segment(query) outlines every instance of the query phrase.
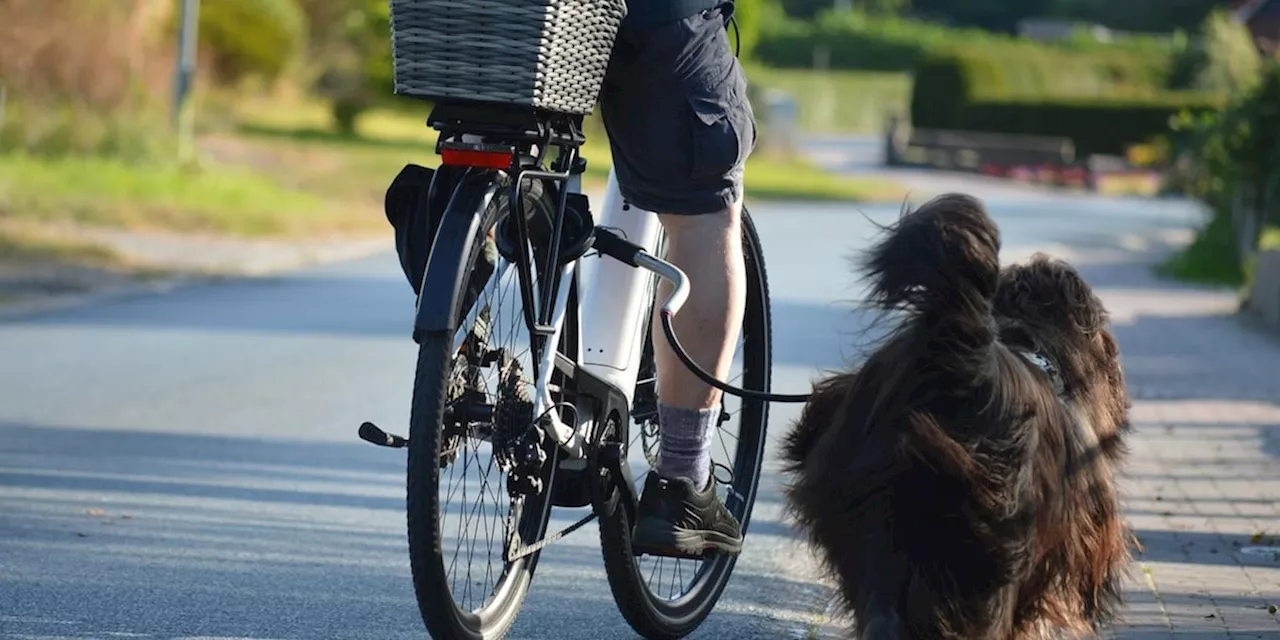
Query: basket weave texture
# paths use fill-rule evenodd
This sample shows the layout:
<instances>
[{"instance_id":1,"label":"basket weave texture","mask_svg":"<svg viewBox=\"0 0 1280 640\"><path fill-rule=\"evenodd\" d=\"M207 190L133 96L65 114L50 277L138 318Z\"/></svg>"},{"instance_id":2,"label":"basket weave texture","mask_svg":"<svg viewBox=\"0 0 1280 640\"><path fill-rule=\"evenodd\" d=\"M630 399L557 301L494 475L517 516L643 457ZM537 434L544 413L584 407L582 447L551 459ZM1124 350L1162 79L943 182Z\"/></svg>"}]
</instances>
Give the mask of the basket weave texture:
<instances>
[{"instance_id":1,"label":"basket weave texture","mask_svg":"<svg viewBox=\"0 0 1280 640\"><path fill-rule=\"evenodd\" d=\"M431 100L461 99L500 104L526 106L564 113L589 115L595 106L620 23L627 12L625 0L390 0L391 24L396 94Z\"/></svg>"}]
</instances>

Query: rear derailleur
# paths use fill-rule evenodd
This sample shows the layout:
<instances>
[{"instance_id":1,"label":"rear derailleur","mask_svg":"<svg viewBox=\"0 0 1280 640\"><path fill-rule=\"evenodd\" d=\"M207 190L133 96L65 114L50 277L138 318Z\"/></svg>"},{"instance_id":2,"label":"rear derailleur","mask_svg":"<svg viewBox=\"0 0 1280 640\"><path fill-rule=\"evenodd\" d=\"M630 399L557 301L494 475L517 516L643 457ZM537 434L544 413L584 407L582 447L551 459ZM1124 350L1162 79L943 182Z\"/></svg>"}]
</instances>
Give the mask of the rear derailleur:
<instances>
[{"instance_id":1,"label":"rear derailleur","mask_svg":"<svg viewBox=\"0 0 1280 640\"><path fill-rule=\"evenodd\" d=\"M507 490L512 498L541 494L545 487L543 479L545 466L549 458L546 447L547 433L533 416L534 404L529 394L529 385L524 382L522 368L518 360L505 358L501 369L490 437L495 463L507 476Z\"/></svg>"}]
</instances>

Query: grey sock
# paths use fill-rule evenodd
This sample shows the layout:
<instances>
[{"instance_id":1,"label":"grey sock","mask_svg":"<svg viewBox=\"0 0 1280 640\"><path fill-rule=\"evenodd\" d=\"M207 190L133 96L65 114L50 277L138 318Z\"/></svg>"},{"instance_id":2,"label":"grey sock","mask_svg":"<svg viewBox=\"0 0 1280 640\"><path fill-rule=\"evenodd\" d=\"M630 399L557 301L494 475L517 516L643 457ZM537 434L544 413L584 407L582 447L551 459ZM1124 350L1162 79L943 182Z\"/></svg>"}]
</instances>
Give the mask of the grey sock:
<instances>
[{"instance_id":1,"label":"grey sock","mask_svg":"<svg viewBox=\"0 0 1280 640\"><path fill-rule=\"evenodd\" d=\"M661 428L660 452L657 467L658 475L670 478L684 478L691 481L696 489L702 489L709 480L711 472L711 448L714 430L718 423L720 408L693 410L666 406L659 403L659 420Z\"/></svg>"}]
</instances>

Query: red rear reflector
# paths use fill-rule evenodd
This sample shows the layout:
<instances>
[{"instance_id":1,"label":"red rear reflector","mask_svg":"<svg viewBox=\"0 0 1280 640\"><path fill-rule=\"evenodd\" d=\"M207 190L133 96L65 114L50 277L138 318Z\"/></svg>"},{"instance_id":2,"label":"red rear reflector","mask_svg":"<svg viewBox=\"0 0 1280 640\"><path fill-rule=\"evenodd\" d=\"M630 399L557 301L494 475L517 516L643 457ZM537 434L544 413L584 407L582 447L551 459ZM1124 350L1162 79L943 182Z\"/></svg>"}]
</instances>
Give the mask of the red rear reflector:
<instances>
[{"instance_id":1,"label":"red rear reflector","mask_svg":"<svg viewBox=\"0 0 1280 640\"><path fill-rule=\"evenodd\" d=\"M500 170L509 168L512 160L512 154L506 151L498 152L445 148L441 150L442 163L446 165L475 167Z\"/></svg>"}]
</instances>

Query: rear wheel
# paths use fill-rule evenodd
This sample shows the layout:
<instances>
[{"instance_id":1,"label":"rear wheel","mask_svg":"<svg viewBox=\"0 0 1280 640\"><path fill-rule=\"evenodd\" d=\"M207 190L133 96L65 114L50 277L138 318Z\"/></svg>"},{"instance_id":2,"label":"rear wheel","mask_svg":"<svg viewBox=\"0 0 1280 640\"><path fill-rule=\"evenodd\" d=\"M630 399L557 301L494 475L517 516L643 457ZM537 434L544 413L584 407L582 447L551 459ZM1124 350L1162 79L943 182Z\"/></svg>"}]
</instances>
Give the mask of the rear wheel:
<instances>
[{"instance_id":1,"label":"rear wheel","mask_svg":"<svg viewBox=\"0 0 1280 640\"><path fill-rule=\"evenodd\" d=\"M517 528L522 545L539 541L545 533L551 508L551 472L556 462L553 458L534 470L542 484L541 493L510 498L513 442L537 432L532 430L533 359L514 265L506 269L491 236L496 225L508 210L506 181L499 182L497 194L482 213L480 228L457 268L464 276L455 280L469 293L460 297L455 311L459 334L432 333L424 336L419 351L411 411L407 477L407 518L410 561L417 602L427 630L434 638L488 639L502 636L515 620L532 579L539 553L508 561L507 553ZM552 216L556 207L550 193L534 187L525 202L540 215ZM543 447L554 456L555 446ZM458 335L466 336L456 348Z\"/></svg>"},{"instance_id":2,"label":"rear wheel","mask_svg":"<svg viewBox=\"0 0 1280 640\"><path fill-rule=\"evenodd\" d=\"M730 577L738 556L719 554L700 560L633 555L631 544L631 526L623 509L618 509L600 520L602 549L608 580L619 609L630 625L645 638L682 638L697 628L712 611ZM766 439L769 403L724 395L723 412L713 446L713 459L723 501L739 522L746 536L760 476ZM769 392L771 380L771 320L767 276L761 246L749 214L744 207L742 219L747 286L746 308L738 350L728 383L750 390ZM651 334L646 341L632 412L635 429L627 438L626 449L638 493L656 463L661 426L658 422L655 370Z\"/></svg>"}]
</instances>

